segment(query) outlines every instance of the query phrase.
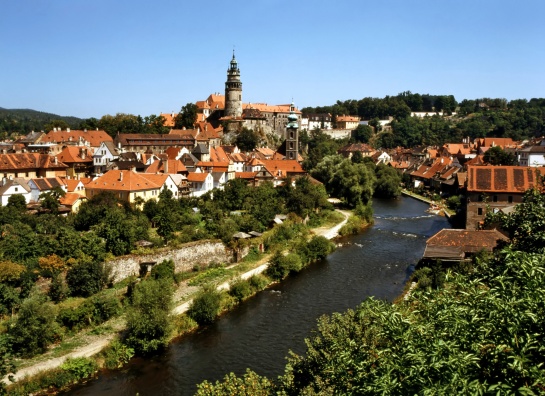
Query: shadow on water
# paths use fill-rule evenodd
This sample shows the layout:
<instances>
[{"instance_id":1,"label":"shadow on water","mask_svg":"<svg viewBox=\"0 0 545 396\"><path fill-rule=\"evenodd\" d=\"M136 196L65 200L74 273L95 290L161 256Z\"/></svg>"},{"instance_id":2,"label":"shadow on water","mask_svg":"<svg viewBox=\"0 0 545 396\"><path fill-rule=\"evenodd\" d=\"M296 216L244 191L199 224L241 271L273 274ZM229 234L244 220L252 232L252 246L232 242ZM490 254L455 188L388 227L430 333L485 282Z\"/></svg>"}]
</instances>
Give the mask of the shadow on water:
<instances>
[{"instance_id":1,"label":"shadow on water","mask_svg":"<svg viewBox=\"0 0 545 396\"><path fill-rule=\"evenodd\" d=\"M300 273L261 293L220 318L217 322L172 344L164 354L150 359L135 359L122 370L104 373L99 378L66 393L72 395L188 395L195 393L196 384L204 380L217 381L230 372L242 375L248 367L260 374L273 378L282 374L290 349L296 353L304 353L304 339L315 328L317 317L353 308L370 296L393 301L401 292L415 265L422 256L427 238L449 225L447 219L424 212L429 206L411 198L403 197L396 200L374 201L375 224L361 234L338 239L342 246L324 260L308 267Z\"/></svg>"}]
</instances>

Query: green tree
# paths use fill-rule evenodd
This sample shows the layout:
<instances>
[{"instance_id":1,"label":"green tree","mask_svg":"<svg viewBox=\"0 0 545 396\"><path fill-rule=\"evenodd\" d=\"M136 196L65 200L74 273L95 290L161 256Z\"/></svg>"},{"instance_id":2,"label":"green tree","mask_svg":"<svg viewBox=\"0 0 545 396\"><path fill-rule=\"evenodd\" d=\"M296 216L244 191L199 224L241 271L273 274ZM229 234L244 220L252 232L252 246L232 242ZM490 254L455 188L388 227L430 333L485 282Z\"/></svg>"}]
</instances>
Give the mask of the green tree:
<instances>
[{"instance_id":1,"label":"green tree","mask_svg":"<svg viewBox=\"0 0 545 396\"><path fill-rule=\"evenodd\" d=\"M225 376L222 382L218 381L214 384L206 381L198 385L196 396L263 396L272 395L274 387L271 381L264 377L259 375L248 369L242 377L237 377L235 374L231 373Z\"/></svg>"},{"instance_id":2,"label":"green tree","mask_svg":"<svg viewBox=\"0 0 545 396\"><path fill-rule=\"evenodd\" d=\"M26 201L23 195L19 194L14 194L16 195L11 195L8 199L7 206L19 212L27 211L26 210Z\"/></svg>"},{"instance_id":3,"label":"green tree","mask_svg":"<svg viewBox=\"0 0 545 396\"><path fill-rule=\"evenodd\" d=\"M401 193L401 176L394 168L387 166L383 164L379 164L376 168L375 172L376 176L376 182L374 190L374 196L378 197L389 198L393 198L398 197Z\"/></svg>"},{"instance_id":4,"label":"green tree","mask_svg":"<svg viewBox=\"0 0 545 396\"><path fill-rule=\"evenodd\" d=\"M236 135L235 143L240 150L244 152L248 152L252 151L256 148L259 143L259 135L251 129L243 127L241 131Z\"/></svg>"},{"instance_id":5,"label":"green tree","mask_svg":"<svg viewBox=\"0 0 545 396\"><path fill-rule=\"evenodd\" d=\"M194 299L187 313L189 317L196 321L200 325L208 325L213 323L219 314L221 309L221 299L222 301L221 293L212 287L205 287Z\"/></svg>"},{"instance_id":6,"label":"green tree","mask_svg":"<svg viewBox=\"0 0 545 396\"><path fill-rule=\"evenodd\" d=\"M66 282L70 290L71 295L76 296L88 297L100 291L106 285L104 264L94 261L89 257L82 257L67 271Z\"/></svg>"},{"instance_id":7,"label":"green tree","mask_svg":"<svg viewBox=\"0 0 545 396\"><path fill-rule=\"evenodd\" d=\"M127 315L127 330L125 338L125 342L129 347L133 348L136 354L143 355L147 355L155 353L165 348L168 343L172 328L171 313L173 289L171 280L167 279L162 279L158 280L146 280L137 285L133 293L131 305Z\"/></svg>"},{"instance_id":8,"label":"green tree","mask_svg":"<svg viewBox=\"0 0 545 396\"><path fill-rule=\"evenodd\" d=\"M193 129L195 123L197 119L197 106L193 103L188 103L182 107L180 111L175 118L175 122L174 129L182 129L184 128L189 129Z\"/></svg>"},{"instance_id":9,"label":"green tree","mask_svg":"<svg viewBox=\"0 0 545 396\"><path fill-rule=\"evenodd\" d=\"M48 346L59 337L59 328L55 321L56 313L54 306L41 294L36 294L24 300L18 313L17 318L12 326L8 328L8 333L12 341L13 350L18 352L22 357L28 357L45 352Z\"/></svg>"},{"instance_id":10,"label":"green tree","mask_svg":"<svg viewBox=\"0 0 545 396\"><path fill-rule=\"evenodd\" d=\"M499 146L493 146L485 152L483 160L488 163L492 165L503 165L510 166L514 165L516 160L514 154L504 150Z\"/></svg>"},{"instance_id":11,"label":"green tree","mask_svg":"<svg viewBox=\"0 0 545 396\"><path fill-rule=\"evenodd\" d=\"M45 192L40 194L39 197L42 208L43 208L54 214L58 213L58 207L60 206L59 199L65 195L65 191L60 187L56 187L50 191Z\"/></svg>"},{"instance_id":12,"label":"green tree","mask_svg":"<svg viewBox=\"0 0 545 396\"><path fill-rule=\"evenodd\" d=\"M330 182L330 189L335 196L343 200L349 205L353 207L360 203L367 204L370 200L373 194L374 190L375 174L364 163L358 164L353 163L348 159L345 160L339 164Z\"/></svg>"}]
</instances>

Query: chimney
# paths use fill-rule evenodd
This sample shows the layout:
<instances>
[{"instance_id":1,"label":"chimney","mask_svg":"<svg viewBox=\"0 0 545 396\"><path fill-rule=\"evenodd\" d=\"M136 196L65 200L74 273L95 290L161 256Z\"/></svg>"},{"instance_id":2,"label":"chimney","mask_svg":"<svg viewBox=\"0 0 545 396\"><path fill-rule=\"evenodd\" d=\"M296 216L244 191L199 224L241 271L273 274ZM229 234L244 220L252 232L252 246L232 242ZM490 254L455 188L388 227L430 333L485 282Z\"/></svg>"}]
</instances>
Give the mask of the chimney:
<instances>
[{"instance_id":1,"label":"chimney","mask_svg":"<svg viewBox=\"0 0 545 396\"><path fill-rule=\"evenodd\" d=\"M67 132L70 132L70 128L67 128Z\"/></svg>"},{"instance_id":2,"label":"chimney","mask_svg":"<svg viewBox=\"0 0 545 396\"><path fill-rule=\"evenodd\" d=\"M84 130L85 134L87 131L86 127Z\"/></svg>"},{"instance_id":3,"label":"chimney","mask_svg":"<svg viewBox=\"0 0 545 396\"><path fill-rule=\"evenodd\" d=\"M84 160L86 159L87 150L85 148L81 148L80 150L80 154L83 161Z\"/></svg>"},{"instance_id":4,"label":"chimney","mask_svg":"<svg viewBox=\"0 0 545 396\"><path fill-rule=\"evenodd\" d=\"M164 172L162 173L167 174L168 174L168 159L164 161Z\"/></svg>"},{"instance_id":5,"label":"chimney","mask_svg":"<svg viewBox=\"0 0 545 396\"><path fill-rule=\"evenodd\" d=\"M5 186L7 182L7 178L5 176L2 180L2 185Z\"/></svg>"},{"instance_id":6,"label":"chimney","mask_svg":"<svg viewBox=\"0 0 545 396\"><path fill-rule=\"evenodd\" d=\"M124 172L120 171L119 180L121 183L123 180L123 173Z\"/></svg>"}]
</instances>

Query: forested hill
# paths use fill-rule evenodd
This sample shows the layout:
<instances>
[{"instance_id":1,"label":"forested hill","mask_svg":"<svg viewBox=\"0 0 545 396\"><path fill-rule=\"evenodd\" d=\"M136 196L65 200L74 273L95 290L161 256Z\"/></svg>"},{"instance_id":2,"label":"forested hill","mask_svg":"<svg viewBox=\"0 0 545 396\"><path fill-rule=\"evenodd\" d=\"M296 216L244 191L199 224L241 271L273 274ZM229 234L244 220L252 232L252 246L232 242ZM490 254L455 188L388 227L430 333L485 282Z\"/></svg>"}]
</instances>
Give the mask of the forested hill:
<instances>
[{"instance_id":1,"label":"forested hill","mask_svg":"<svg viewBox=\"0 0 545 396\"><path fill-rule=\"evenodd\" d=\"M84 120L76 117L58 115L29 109L6 109L0 107L0 137L5 138L12 134L26 134L32 131L47 131L52 129L52 127L59 126L65 128L77 128Z\"/></svg>"}]
</instances>

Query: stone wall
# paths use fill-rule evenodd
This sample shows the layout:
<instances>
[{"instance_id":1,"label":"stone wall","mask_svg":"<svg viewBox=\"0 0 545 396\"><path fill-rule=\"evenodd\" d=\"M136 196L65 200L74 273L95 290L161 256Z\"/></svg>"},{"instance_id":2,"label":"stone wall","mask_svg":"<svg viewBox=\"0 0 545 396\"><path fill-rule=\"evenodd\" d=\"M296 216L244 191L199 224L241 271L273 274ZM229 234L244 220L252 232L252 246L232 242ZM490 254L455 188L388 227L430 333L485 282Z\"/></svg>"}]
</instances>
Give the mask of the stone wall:
<instances>
[{"instance_id":1,"label":"stone wall","mask_svg":"<svg viewBox=\"0 0 545 396\"><path fill-rule=\"evenodd\" d=\"M206 266L213 262L220 263L231 263L234 259L234 255L232 251L224 246L222 242L218 241L199 241L186 244L181 248L165 250L159 250L153 253L140 255L129 255L116 258L107 262L107 266L111 267L113 280L115 282L119 282L128 277L134 275L138 276L140 272L141 264L148 263L159 263L167 259L172 259L175 264L175 271L178 272L190 271L195 265Z\"/></svg>"}]
</instances>

